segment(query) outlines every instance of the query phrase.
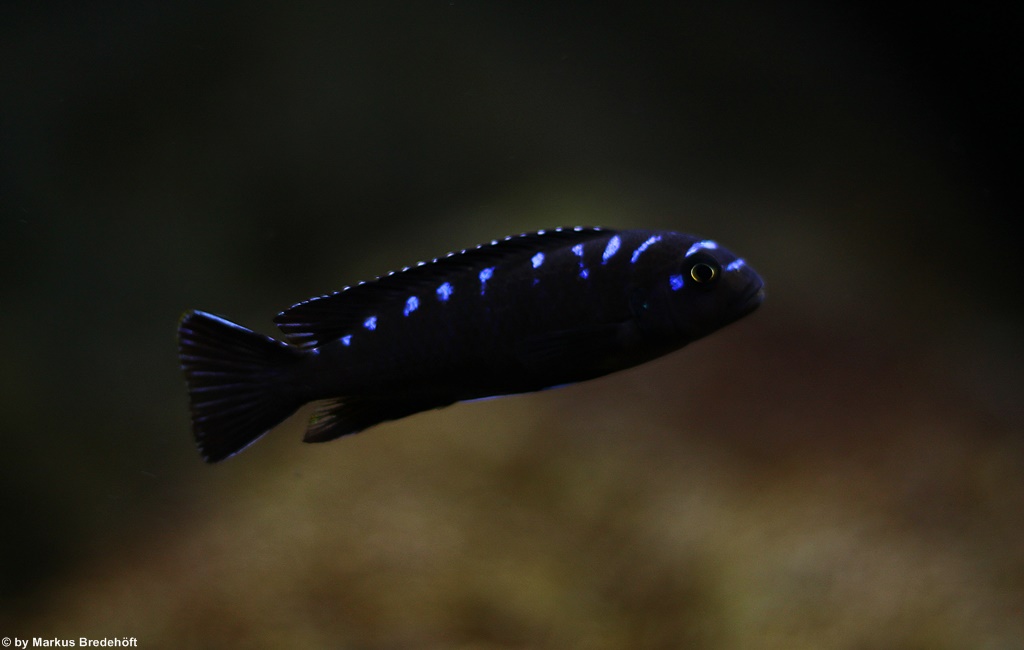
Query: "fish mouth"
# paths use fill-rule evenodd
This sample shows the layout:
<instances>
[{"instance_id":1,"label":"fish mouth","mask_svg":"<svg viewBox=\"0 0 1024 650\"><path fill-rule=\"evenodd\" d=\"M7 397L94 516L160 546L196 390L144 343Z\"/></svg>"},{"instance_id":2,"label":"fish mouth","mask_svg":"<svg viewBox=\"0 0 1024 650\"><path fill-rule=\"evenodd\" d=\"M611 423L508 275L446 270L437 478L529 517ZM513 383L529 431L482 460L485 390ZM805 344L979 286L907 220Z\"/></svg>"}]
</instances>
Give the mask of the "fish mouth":
<instances>
[{"instance_id":1,"label":"fish mouth","mask_svg":"<svg viewBox=\"0 0 1024 650\"><path fill-rule=\"evenodd\" d=\"M759 281L752 284L750 288L736 301L735 306L737 313L737 318L744 316L755 310L764 301L765 295L765 287L763 281Z\"/></svg>"}]
</instances>

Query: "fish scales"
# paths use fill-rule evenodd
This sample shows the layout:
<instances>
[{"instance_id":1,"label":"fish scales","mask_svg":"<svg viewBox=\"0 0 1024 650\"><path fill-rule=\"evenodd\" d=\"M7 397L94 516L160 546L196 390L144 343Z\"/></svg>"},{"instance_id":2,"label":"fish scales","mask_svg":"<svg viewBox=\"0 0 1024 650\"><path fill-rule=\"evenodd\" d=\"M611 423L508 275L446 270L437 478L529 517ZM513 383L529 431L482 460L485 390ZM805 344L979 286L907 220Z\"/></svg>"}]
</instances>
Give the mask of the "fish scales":
<instances>
[{"instance_id":1,"label":"fish scales","mask_svg":"<svg viewBox=\"0 0 1024 650\"><path fill-rule=\"evenodd\" d=\"M763 300L763 282L748 264L711 240L675 232L577 227L527 233L457 252L291 306L274 318L287 342L260 335L217 316L198 311L186 313L179 326L179 353L189 389L194 433L203 458L213 463L240 451L307 402L320 402L307 431L306 442L330 440L380 423L459 401L529 392L590 379L642 363L675 350L752 312Z\"/></svg>"}]
</instances>

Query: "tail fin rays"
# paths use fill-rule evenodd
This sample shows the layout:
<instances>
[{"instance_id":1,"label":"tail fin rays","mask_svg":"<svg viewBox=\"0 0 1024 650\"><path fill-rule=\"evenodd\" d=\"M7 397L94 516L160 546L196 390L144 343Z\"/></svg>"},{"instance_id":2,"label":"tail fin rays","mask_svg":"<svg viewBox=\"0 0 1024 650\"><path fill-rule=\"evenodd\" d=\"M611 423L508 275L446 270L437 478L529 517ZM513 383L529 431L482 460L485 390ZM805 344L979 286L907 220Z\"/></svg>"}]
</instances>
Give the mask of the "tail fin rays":
<instances>
[{"instance_id":1,"label":"tail fin rays","mask_svg":"<svg viewBox=\"0 0 1024 650\"><path fill-rule=\"evenodd\" d=\"M293 413L303 403L289 394L284 383L285 371L302 357L302 352L293 346L254 332L222 318L200 311L186 313L179 325L179 356L188 386L194 435L201 454L207 462L214 463L236 454Z\"/></svg>"}]
</instances>

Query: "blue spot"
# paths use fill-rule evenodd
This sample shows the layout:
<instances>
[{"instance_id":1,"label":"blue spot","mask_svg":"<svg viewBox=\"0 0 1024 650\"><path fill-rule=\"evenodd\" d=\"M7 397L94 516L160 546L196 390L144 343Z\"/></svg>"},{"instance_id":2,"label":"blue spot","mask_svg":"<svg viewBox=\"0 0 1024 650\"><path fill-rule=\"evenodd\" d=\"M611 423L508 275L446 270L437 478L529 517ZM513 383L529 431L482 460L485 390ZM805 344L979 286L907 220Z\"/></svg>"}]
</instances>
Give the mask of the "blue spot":
<instances>
[{"instance_id":1,"label":"blue spot","mask_svg":"<svg viewBox=\"0 0 1024 650\"><path fill-rule=\"evenodd\" d=\"M669 277L670 286L673 291L677 291L683 288L684 284L684 280L682 275L677 274Z\"/></svg>"},{"instance_id":2,"label":"blue spot","mask_svg":"<svg viewBox=\"0 0 1024 650\"><path fill-rule=\"evenodd\" d=\"M364 328L372 331L376 329L377 323L377 316L370 316L365 320L363 324Z\"/></svg>"},{"instance_id":3,"label":"blue spot","mask_svg":"<svg viewBox=\"0 0 1024 650\"><path fill-rule=\"evenodd\" d=\"M609 241L602 255L602 263L607 263L610 258L619 250L621 242L619 235L614 235Z\"/></svg>"},{"instance_id":4,"label":"blue spot","mask_svg":"<svg viewBox=\"0 0 1024 650\"><path fill-rule=\"evenodd\" d=\"M579 277L586 280L589 275L589 271L585 268L581 268L579 272Z\"/></svg>"},{"instance_id":5,"label":"blue spot","mask_svg":"<svg viewBox=\"0 0 1024 650\"><path fill-rule=\"evenodd\" d=\"M684 256L688 257L702 249L707 249L711 250L719 248L716 242L709 240L703 240L697 242L690 247Z\"/></svg>"},{"instance_id":6,"label":"blue spot","mask_svg":"<svg viewBox=\"0 0 1024 650\"><path fill-rule=\"evenodd\" d=\"M578 244L574 246L573 246L571 250L576 255L582 258L583 254L583 246L582 244Z\"/></svg>"},{"instance_id":7,"label":"blue spot","mask_svg":"<svg viewBox=\"0 0 1024 650\"><path fill-rule=\"evenodd\" d=\"M412 296L407 299L403 312L403 316L408 316L419 307L419 301L416 296Z\"/></svg>"},{"instance_id":8,"label":"blue spot","mask_svg":"<svg viewBox=\"0 0 1024 650\"><path fill-rule=\"evenodd\" d=\"M661 240L661 235L656 235L650 237L641 244L633 253L630 262L632 263L636 263L639 257L647 248Z\"/></svg>"},{"instance_id":9,"label":"blue spot","mask_svg":"<svg viewBox=\"0 0 1024 650\"><path fill-rule=\"evenodd\" d=\"M344 346L348 347L351 343L352 335L346 335L342 337L341 336L341 341Z\"/></svg>"},{"instance_id":10,"label":"blue spot","mask_svg":"<svg viewBox=\"0 0 1024 650\"><path fill-rule=\"evenodd\" d=\"M479 277L481 284L481 288L480 292L484 296L486 281L492 277L495 267L490 267L480 270Z\"/></svg>"},{"instance_id":11,"label":"blue spot","mask_svg":"<svg viewBox=\"0 0 1024 650\"><path fill-rule=\"evenodd\" d=\"M745 261L741 258L738 258L726 266L726 271L735 271L745 265Z\"/></svg>"},{"instance_id":12,"label":"blue spot","mask_svg":"<svg viewBox=\"0 0 1024 650\"><path fill-rule=\"evenodd\" d=\"M443 302L448 300L453 293L453 287L449 282L445 282L439 286L436 291L439 300Z\"/></svg>"},{"instance_id":13,"label":"blue spot","mask_svg":"<svg viewBox=\"0 0 1024 650\"><path fill-rule=\"evenodd\" d=\"M533 268L539 268L542 264L544 260L544 255L542 252L538 252L533 256L531 260Z\"/></svg>"}]
</instances>

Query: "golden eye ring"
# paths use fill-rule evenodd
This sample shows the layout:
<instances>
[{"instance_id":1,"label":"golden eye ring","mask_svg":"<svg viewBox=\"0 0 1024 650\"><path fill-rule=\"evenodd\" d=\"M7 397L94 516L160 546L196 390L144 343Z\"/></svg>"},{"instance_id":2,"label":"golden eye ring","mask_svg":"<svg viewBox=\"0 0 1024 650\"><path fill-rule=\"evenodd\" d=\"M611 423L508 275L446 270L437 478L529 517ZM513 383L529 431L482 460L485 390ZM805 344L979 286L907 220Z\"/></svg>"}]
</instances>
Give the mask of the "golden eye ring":
<instances>
[{"instance_id":1,"label":"golden eye ring","mask_svg":"<svg viewBox=\"0 0 1024 650\"><path fill-rule=\"evenodd\" d=\"M714 266L705 262L700 262L693 265L690 270L690 275L693 280L700 284L705 284L711 282L717 278L718 274L718 269Z\"/></svg>"}]
</instances>

